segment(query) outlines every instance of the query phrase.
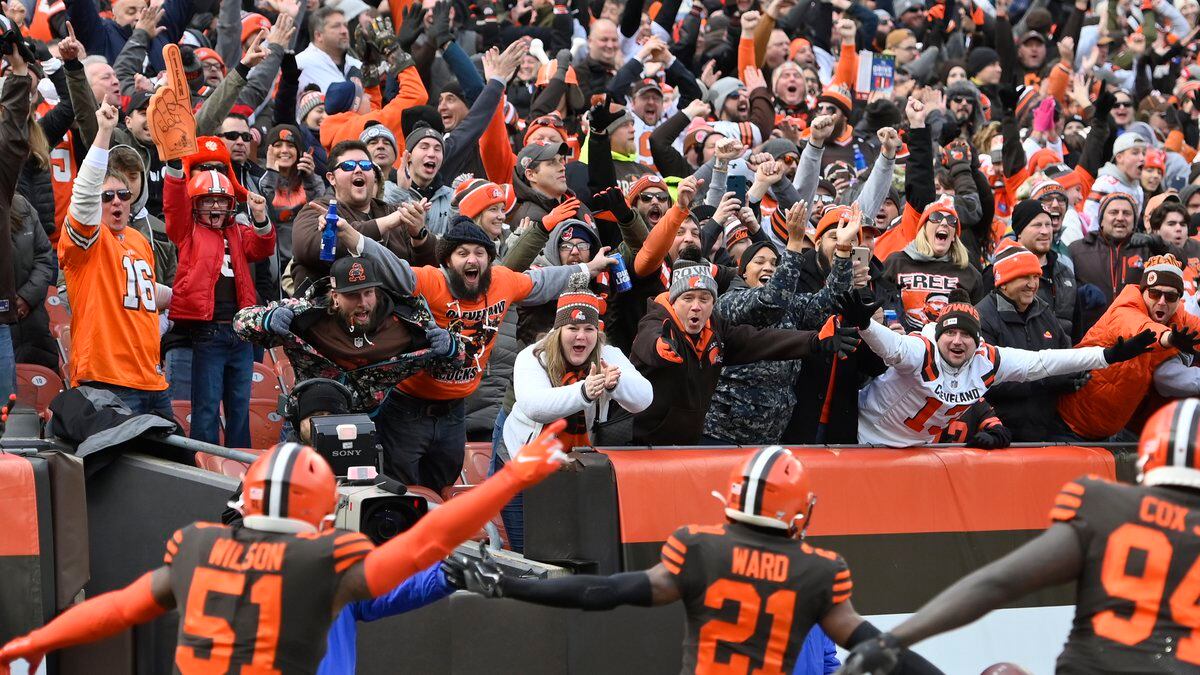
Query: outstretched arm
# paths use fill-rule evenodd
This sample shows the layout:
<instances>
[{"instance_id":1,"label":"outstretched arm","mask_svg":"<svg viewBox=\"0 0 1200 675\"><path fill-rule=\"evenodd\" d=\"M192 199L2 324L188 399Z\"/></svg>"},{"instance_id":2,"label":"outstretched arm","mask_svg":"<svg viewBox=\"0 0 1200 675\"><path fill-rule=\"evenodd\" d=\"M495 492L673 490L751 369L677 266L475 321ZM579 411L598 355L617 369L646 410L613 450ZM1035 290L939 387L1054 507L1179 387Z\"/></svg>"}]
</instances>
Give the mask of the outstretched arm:
<instances>
[{"instance_id":1,"label":"outstretched arm","mask_svg":"<svg viewBox=\"0 0 1200 675\"><path fill-rule=\"evenodd\" d=\"M524 579L505 576L500 581L501 597L508 597L536 604L564 608L576 608L591 611L609 610L622 605L653 606L668 604L680 598L679 590L671 575L661 563L650 570L615 574L610 576L574 575L542 580Z\"/></svg>"}]
</instances>

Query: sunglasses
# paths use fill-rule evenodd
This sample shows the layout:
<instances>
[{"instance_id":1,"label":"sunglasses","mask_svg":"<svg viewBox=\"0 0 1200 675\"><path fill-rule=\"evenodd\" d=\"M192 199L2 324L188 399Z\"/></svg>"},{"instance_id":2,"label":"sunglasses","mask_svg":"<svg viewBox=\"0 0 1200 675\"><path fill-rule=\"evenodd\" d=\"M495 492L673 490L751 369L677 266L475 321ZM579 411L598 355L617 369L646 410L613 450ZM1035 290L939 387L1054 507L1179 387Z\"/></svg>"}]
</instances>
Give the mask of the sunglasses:
<instances>
[{"instance_id":1,"label":"sunglasses","mask_svg":"<svg viewBox=\"0 0 1200 675\"><path fill-rule=\"evenodd\" d=\"M195 165L194 170L203 171L217 171L221 173L225 173L226 167L224 163L220 162L211 162Z\"/></svg>"},{"instance_id":2,"label":"sunglasses","mask_svg":"<svg viewBox=\"0 0 1200 675\"><path fill-rule=\"evenodd\" d=\"M670 203L671 199L668 193L655 191L656 192L642 192L638 197L640 202L644 204L648 204L654 201L662 203Z\"/></svg>"},{"instance_id":3,"label":"sunglasses","mask_svg":"<svg viewBox=\"0 0 1200 675\"><path fill-rule=\"evenodd\" d=\"M133 196L131 191L127 189L120 189L118 190L106 190L101 193L101 199L103 203L107 203L112 202L116 198L123 202L130 202Z\"/></svg>"},{"instance_id":4,"label":"sunglasses","mask_svg":"<svg viewBox=\"0 0 1200 675\"><path fill-rule=\"evenodd\" d=\"M1113 108L1132 108L1132 101L1117 101L1113 104Z\"/></svg>"},{"instance_id":5,"label":"sunglasses","mask_svg":"<svg viewBox=\"0 0 1200 675\"><path fill-rule=\"evenodd\" d=\"M817 194L814 196L814 200L823 204L832 204L834 201L834 197L829 195Z\"/></svg>"},{"instance_id":6,"label":"sunglasses","mask_svg":"<svg viewBox=\"0 0 1200 675\"><path fill-rule=\"evenodd\" d=\"M546 126L557 129L565 129L564 123L560 118L555 115L550 116L544 116L534 119L528 126Z\"/></svg>"},{"instance_id":7,"label":"sunglasses","mask_svg":"<svg viewBox=\"0 0 1200 675\"><path fill-rule=\"evenodd\" d=\"M559 251L563 253L568 253L573 251L577 251L582 253L590 251L590 243L582 242L575 243L571 242L563 242L559 244Z\"/></svg>"},{"instance_id":8,"label":"sunglasses","mask_svg":"<svg viewBox=\"0 0 1200 675\"><path fill-rule=\"evenodd\" d=\"M1150 300L1156 302L1162 299L1169 303L1174 303L1180 300L1181 295L1178 291L1170 290L1166 291L1155 288L1148 288L1146 293Z\"/></svg>"},{"instance_id":9,"label":"sunglasses","mask_svg":"<svg viewBox=\"0 0 1200 675\"><path fill-rule=\"evenodd\" d=\"M929 215L928 222L936 224L945 223L951 226L957 226L959 222L957 216L940 211L935 211Z\"/></svg>"},{"instance_id":10,"label":"sunglasses","mask_svg":"<svg viewBox=\"0 0 1200 675\"><path fill-rule=\"evenodd\" d=\"M364 159L362 160L346 160L341 162L336 165L336 168L346 172L353 172L356 168L368 172L375 170L375 164L370 160Z\"/></svg>"},{"instance_id":11,"label":"sunglasses","mask_svg":"<svg viewBox=\"0 0 1200 675\"><path fill-rule=\"evenodd\" d=\"M236 141L240 139L244 142L249 143L253 140L253 135L249 132L242 132L230 131L221 133L220 136L225 139L231 141Z\"/></svg>"},{"instance_id":12,"label":"sunglasses","mask_svg":"<svg viewBox=\"0 0 1200 675\"><path fill-rule=\"evenodd\" d=\"M837 107L830 104L821 104L816 107L816 111L818 115L834 114L840 111Z\"/></svg>"},{"instance_id":13,"label":"sunglasses","mask_svg":"<svg viewBox=\"0 0 1200 675\"><path fill-rule=\"evenodd\" d=\"M951 104L952 103L956 104L969 103L973 101L965 96L955 96L950 99Z\"/></svg>"}]
</instances>

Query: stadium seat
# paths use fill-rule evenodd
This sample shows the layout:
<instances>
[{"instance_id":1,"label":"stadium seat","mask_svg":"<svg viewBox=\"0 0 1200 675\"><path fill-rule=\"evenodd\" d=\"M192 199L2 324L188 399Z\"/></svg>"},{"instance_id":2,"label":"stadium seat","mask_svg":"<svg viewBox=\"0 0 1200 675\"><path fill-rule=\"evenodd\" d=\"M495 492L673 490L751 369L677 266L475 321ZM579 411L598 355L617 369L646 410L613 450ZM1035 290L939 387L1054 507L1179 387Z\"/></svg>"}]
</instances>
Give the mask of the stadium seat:
<instances>
[{"instance_id":1,"label":"stadium seat","mask_svg":"<svg viewBox=\"0 0 1200 675\"><path fill-rule=\"evenodd\" d=\"M458 496L467 492L475 487L474 485L454 485L443 488L441 495L444 501L448 501ZM510 547L507 535L501 515L497 514L491 520L492 525L496 527L501 540L501 547L506 549ZM487 530L483 529L470 538L474 541L482 541L488 538ZM408 488L415 491L413 487Z\"/></svg>"},{"instance_id":2,"label":"stadium seat","mask_svg":"<svg viewBox=\"0 0 1200 675\"><path fill-rule=\"evenodd\" d=\"M70 362L71 346L72 337L69 323L64 325L59 326L57 334L55 335L59 350L60 369L69 379L69 371L66 365Z\"/></svg>"},{"instance_id":3,"label":"stadium seat","mask_svg":"<svg viewBox=\"0 0 1200 675\"><path fill-rule=\"evenodd\" d=\"M276 399L279 394L279 377L271 366L256 361L253 365L251 388L251 399Z\"/></svg>"},{"instance_id":4,"label":"stadium seat","mask_svg":"<svg viewBox=\"0 0 1200 675\"><path fill-rule=\"evenodd\" d=\"M182 435L186 436L190 436L191 412L191 401L173 400L172 404L174 415L182 430Z\"/></svg>"},{"instance_id":5,"label":"stadium seat","mask_svg":"<svg viewBox=\"0 0 1200 675\"><path fill-rule=\"evenodd\" d=\"M442 496L431 489L421 486L408 486L407 488L409 492L425 498L428 502L441 505L445 501Z\"/></svg>"},{"instance_id":6,"label":"stadium seat","mask_svg":"<svg viewBox=\"0 0 1200 675\"><path fill-rule=\"evenodd\" d=\"M49 404L54 397L65 388L62 379L57 373L43 366L32 364L17 363L16 367L17 387L17 401L35 408L42 419L46 420L49 416Z\"/></svg>"},{"instance_id":7,"label":"stadium seat","mask_svg":"<svg viewBox=\"0 0 1200 675\"><path fill-rule=\"evenodd\" d=\"M279 443L280 434L284 421L283 417L278 413L278 400L274 398L266 399L252 398L250 402L250 432L251 442L258 452L270 448Z\"/></svg>"},{"instance_id":8,"label":"stadium seat","mask_svg":"<svg viewBox=\"0 0 1200 675\"><path fill-rule=\"evenodd\" d=\"M289 392L295 385L295 373L289 360L284 356L282 360L275 362L275 371L279 378L280 383L284 393Z\"/></svg>"},{"instance_id":9,"label":"stadium seat","mask_svg":"<svg viewBox=\"0 0 1200 675\"><path fill-rule=\"evenodd\" d=\"M56 286L50 286L44 303L49 319L49 326L51 334L57 336L59 330L63 327L69 327L71 318L69 309L60 295Z\"/></svg>"},{"instance_id":10,"label":"stadium seat","mask_svg":"<svg viewBox=\"0 0 1200 675\"><path fill-rule=\"evenodd\" d=\"M492 444L488 442L469 442L466 446L463 473L464 485L476 485L483 481L488 476L492 457Z\"/></svg>"}]
</instances>

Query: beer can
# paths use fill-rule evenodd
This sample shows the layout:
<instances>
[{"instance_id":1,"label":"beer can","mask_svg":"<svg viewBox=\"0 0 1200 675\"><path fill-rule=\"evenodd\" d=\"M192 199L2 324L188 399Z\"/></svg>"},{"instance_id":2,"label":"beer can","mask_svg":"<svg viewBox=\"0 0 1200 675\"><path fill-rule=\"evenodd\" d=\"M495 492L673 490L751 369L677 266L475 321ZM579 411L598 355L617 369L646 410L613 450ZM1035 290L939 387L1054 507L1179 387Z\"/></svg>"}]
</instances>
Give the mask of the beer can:
<instances>
[{"instance_id":1,"label":"beer can","mask_svg":"<svg viewBox=\"0 0 1200 675\"><path fill-rule=\"evenodd\" d=\"M899 322L899 316L897 311L892 309L884 309L884 324L889 326L892 324Z\"/></svg>"},{"instance_id":2,"label":"beer can","mask_svg":"<svg viewBox=\"0 0 1200 675\"><path fill-rule=\"evenodd\" d=\"M630 291L632 288L632 283L631 278L622 255L619 253L612 253L608 255L613 261L609 267L610 273L612 280L612 286L618 293Z\"/></svg>"}]
</instances>

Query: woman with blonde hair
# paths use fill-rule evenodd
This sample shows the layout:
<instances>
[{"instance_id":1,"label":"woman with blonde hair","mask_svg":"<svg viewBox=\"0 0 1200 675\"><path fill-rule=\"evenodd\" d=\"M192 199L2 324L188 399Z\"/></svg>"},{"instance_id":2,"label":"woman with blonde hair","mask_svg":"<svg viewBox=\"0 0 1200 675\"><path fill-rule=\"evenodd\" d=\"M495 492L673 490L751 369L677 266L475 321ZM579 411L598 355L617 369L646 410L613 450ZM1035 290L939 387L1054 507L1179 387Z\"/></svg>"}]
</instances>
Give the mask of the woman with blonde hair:
<instances>
[{"instance_id":1,"label":"woman with blonde hair","mask_svg":"<svg viewBox=\"0 0 1200 675\"><path fill-rule=\"evenodd\" d=\"M901 250L893 253L885 259L883 277L896 284L900 291L904 314L900 320L906 331L919 331L926 324L936 320L947 303L950 292L956 288L964 288L974 304L981 299L985 291L979 270L970 265L968 252L961 240L961 225L951 197L944 196L926 207L920 217L914 239Z\"/></svg>"}]
</instances>

